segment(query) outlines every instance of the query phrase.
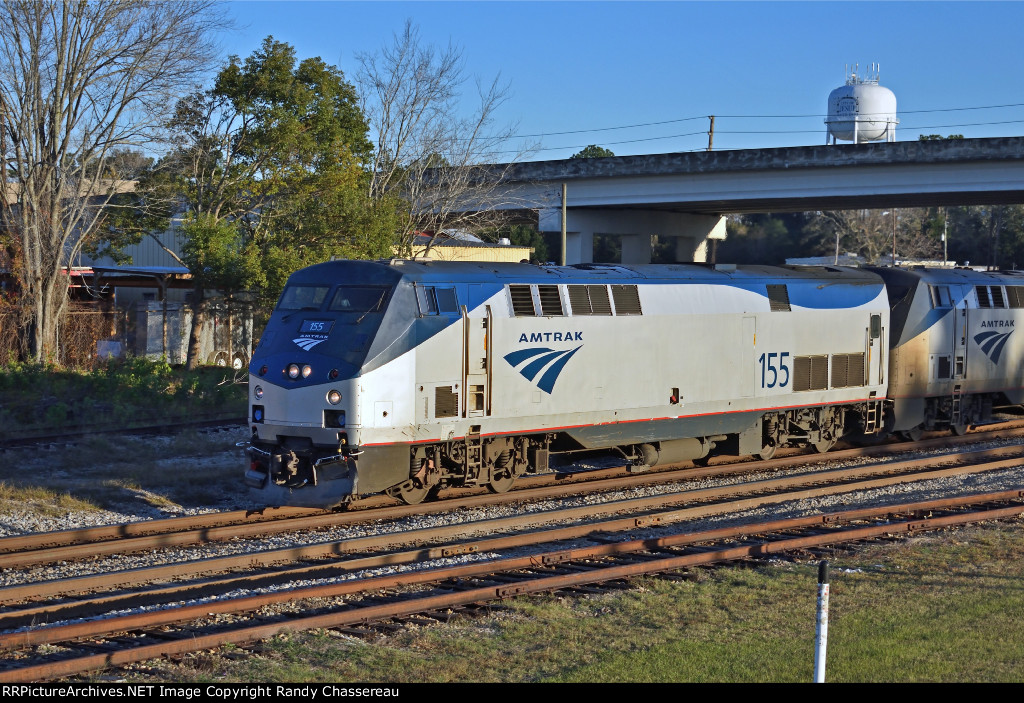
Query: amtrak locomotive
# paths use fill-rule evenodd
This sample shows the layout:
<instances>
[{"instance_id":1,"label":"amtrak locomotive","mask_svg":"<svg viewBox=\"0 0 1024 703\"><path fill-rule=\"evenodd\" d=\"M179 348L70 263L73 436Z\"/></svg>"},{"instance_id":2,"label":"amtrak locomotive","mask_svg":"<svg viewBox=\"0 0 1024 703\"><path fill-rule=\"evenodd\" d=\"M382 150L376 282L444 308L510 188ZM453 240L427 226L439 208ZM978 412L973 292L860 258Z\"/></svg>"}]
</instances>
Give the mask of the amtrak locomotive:
<instances>
[{"instance_id":1,"label":"amtrak locomotive","mask_svg":"<svg viewBox=\"0 0 1024 703\"><path fill-rule=\"evenodd\" d=\"M978 272L967 269L932 269L914 268L872 268L885 282L891 304L891 341L888 395L892 402L887 428L914 439L924 430L949 429L959 435L971 426L991 421L994 407L1024 405L1024 339L1013 332L1024 318L1024 272Z\"/></svg>"},{"instance_id":2,"label":"amtrak locomotive","mask_svg":"<svg viewBox=\"0 0 1024 703\"><path fill-rule=\"evenodd\" d=\"M779 446L810 446L825 452L844 434L896 431L912 436L924 430L949 427L958 432L990 418L993 406L1024 403L1024 348L1013 333L1024 302L1024 279L1019 275L952 270L813 268L683 264L636 266L587 264L565 267L474 262L332 261L293 273L250 363L250 465L244 479L260 504L332 507L362 495L385 492L412 504L434 496L442 487L480 485L505 492L520 475L562 471L611 456L637 471L657 464L704 460L716 453L771 457Z\"/></svg>"}]
</instances>

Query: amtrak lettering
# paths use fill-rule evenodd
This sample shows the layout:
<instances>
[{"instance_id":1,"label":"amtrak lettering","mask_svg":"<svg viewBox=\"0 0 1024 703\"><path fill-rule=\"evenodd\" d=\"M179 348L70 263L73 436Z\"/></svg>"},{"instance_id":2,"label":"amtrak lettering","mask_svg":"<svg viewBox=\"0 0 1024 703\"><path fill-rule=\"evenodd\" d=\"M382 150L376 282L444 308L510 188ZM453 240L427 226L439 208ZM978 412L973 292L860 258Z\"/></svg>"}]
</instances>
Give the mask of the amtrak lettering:
<instances>
[{"instance_id":1,"label":"amtrak lettering","mask_svg":"<svg viewBox=\"0 0 1024 703\"><path fill-rule=\"evenodd\" d=\"M988 321L983 321L980 323L980 327L985 328L1008 327L1014 327L1014 320L990 320Z\"/></svg>"},{"instance_id":2,"label":"amtrak lettering","mask_svg":"<svg viewBox=\"0 0 1024 703\"><path fill-rule=\"evenodd\" d=\"M546 332L542 333L530 333L528 337L527 333L522 333L519 339L519 343L559 342L564 341L582 341L582 332L566 332L562 333L558 332Z\"/></svg>"}]
</instances>

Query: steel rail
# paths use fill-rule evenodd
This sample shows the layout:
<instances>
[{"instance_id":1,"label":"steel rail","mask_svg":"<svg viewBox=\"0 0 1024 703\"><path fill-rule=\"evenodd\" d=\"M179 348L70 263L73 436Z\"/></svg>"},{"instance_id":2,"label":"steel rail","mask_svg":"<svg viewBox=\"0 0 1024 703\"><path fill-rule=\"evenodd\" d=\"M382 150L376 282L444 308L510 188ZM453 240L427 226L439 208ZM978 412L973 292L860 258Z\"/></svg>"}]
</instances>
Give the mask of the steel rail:
<instances>
[{"instance_id":1,"label":"steel rail","mask_svg":"<svg viewBox=\"0 0 1024 703\"><path fill-rule=\"evenodd\" d=\"M652 510L681 503L718 499L749 493L762 493L748 499L677 509L666 513L629 517L636 527L700 518L790 501L935 479L956 475L978 473L1020 465L1021 459L1016 458L985 464L952 467L848 482L855 478L878 472L879 466L834 471L830 474L841 483L772 494L764 493L771 490L780 491L806 482L807 477L788 477L673 494L643 497L473 522L282 549L90 575L73 578L28 583L0 589L0 605L60 596L67 597L92 591L191 577L237 569L263 568L305 560L329 558L368 549L392 547L397 544L424 543L440 539L513 529L522 529L573 519L579 520L619 512ZM381 561L353 560L332 563L330 568L347 570L401 564L474 551L471 547L424 548L378 557ZM594 532L593 525L581 525L577 529ZM882 469L893 470L896 464L882 464ZM919 464L928 460L919 459L909 463Z\"/></svg>"},{"instance_id":2,"label":"steel rail","mask_svg":"<svg viewBox=\"0 0 1024 703\"><path fill-rule=\"evenodd\" d=\"M553 591L707 564L766 556L790 551L865 540L895 534L904 534L975 522L1024 516L1022 504L1007 507L861 527L836 528L836 518L826 522L820 515L818 524L833 528L820 533L759 542L755 544L680 554L652 550L668 550L686 543L711 541L709 533L693 534L583 547L488 564L479 564L416 574L404 580L376 579L362 583L361 589L378 589L450 578L502 573L587 561L587 569L552 575L527 576L523 580L493 584L452 592L408 598L396 602L362 607L219 632L70 659L0 671L0 682L34 681L132 663L156 657L214 648L230 643L246 644L288 632L358 625L435 610L498 600L525 594ZM305 589L302 598L344 596L346 589L359 588L355 583ZM746 535L792 530L794 521L775 521L765 524L747 526ZM643 552L650 559L603 565L593 560ZM916 510L913 503L907 509Z\"/></svg>"},{"instance_id":3,"label":"steel rail","mask_svg":"<svg viewBox=\"0 0 1024 703\"><path fill-rule=\"evenodd\" d=\"M244 530L231 530L234 526L246 525L253 526L279 522L277 531L286 531L341 526L360 520L374 520L441 512L455 508L488 506L512 501L533 499L536 494L529 492L558 484L546 497L573 493L563 487L583 484L594 490L611 490L627 484L644 485L740 474L814 463L820 461L834 461L891 454L901 443L844 449L822 454L803 452L766 461L750 460L714 463L708 468L658 468L645 473L621 477L622 467L571 474L558 474L521 478L516 488L508 494L494 495L479 489L451 489L442 493L455 496L439 502L416 505L395 505L396 501L385 496L370 496L355 503L348 511L341 513L306 508L266 507L255 510L243 510L22 535L0 538L0 567L14 568L14 564L3 561L5 554L120 540L119 552L126 550L123 540L142 537L189 532L195 541L174 538L174 542L137 543L140 549L207 543L245 536ZM946 436L919 441L907 450L943 448L973 442L1007 438L1024 435L1024 428L1012 423L1003 423L997 429L973 430L967 436L957 437ZM40 563L73 556L60 556L41 557ZM601 481L614 481L619 483L595 485ZM362 514L372 510L379 510L380 514Z\"/></svg>"},{"instance_id":4,"label":"steel rail","mask_svg":"<svg viewBox=\"0 0 1024 703\"><path fill-rule=\"evenodd\" d=\"M419 506L401 506L372 513L331 513L317 512L312 515L300 513L295 517L281 516L268 523L260 521L214 527L207 527L96 542L79 543L0 554L0 568L12 569L47 563L99 557L164 548L190 546L248 537L331 527L335 528L362 522L430 512L440 512L458 508L480 507L504 504L510 500L509 496L488 494L430 505L425 511ZM1019 454L1023 451L1018 445L986 450L954 453L880 465L906 467ZM672 483L696 478L692 473L667 479L662 475L620 477L595 480L585 484L590 491L609 491L657 483ZM578 492L572 485L549 485L517 491L512 498L516 500L536 500L563 497ZM746 473L757 470L751 463L732 471ZM720 476L722 470L710 469L707 473ZM807 464L806 460L798 462L796 457L789 457L793 462ZM823 455L832 462L832 455ZM806 475L796 478L806 480ZM830 472L821 472L826 477Z\"/></svg>"},{"instance_id":5,"label":"steel rail","mask_svg":"<svg viewBox=\"0 0 1024 703\"><path fill-rule=\"evenodd\" d=\"M119 632L176 624L216 614L238 614L269 605L314 598L327 598L432 582L446 578L477 576L493 572L496 564L501 566L509 559L504 557L468 565L435 567L402 574L367 578L341 583L302 587L286 591L183 606L172 609L111 617L103 620L48 627L38 619L34 620L36 629L0 634L0 651L63 642L80 638L104 636ZM676 547L766 532L830 525L884 516L940 510L963 506L1024 499L1024 490L1012 490L928 501L827 513L754 524L738 525L692 533L679 533L604 545L593 556L632 551L641 543L646 549ZM559 530L552 530L539 539L534 533L528 541L521 538L499 538L481 541L480 552L562 541L569 538ZM623 520L604 524L587 534L571 534L572 538L632 529L635 525ZM521 557L525 560L516 564L557 564L565 550ZM238 583L221 584L227 590L236 590ZM126 607L115 600L111 605L117 609ZM37 618L42 613L18 614ZM0 626L7 628L10 621L6 618ZM1017 512L1024 512L1024 505L1020 505Z\"/></svg>"}]
</instances>

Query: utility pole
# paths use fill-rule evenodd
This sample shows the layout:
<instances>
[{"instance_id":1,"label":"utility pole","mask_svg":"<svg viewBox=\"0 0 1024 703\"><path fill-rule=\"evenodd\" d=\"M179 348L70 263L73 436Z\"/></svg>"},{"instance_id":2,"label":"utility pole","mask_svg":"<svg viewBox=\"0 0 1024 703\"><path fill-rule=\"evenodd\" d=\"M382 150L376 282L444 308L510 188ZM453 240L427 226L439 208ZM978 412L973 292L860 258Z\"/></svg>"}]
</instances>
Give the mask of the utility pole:
<instances>
[{"instance_id":1,"label":"utility pole","mask_svg":"<svg viewBox=\"0 0 1024 703\"><path fill-rule=\"evenodd\" d=\"M709 152L713 150L713 144L714 128L715 116L711 115L713 116L709 116L710 123L709 127L708 136L709 137L707 151Z\"/></svg>"},{"instance_id":2,"label":"utility pole","mask_svg":"<svg viewBox=\"0 0 1024 703\"><path fill-rule=\"evenodd\" d=\"M942 238L944 252L943 259L943 265L945 266L948 260L948 239L947 235L948 231L948 208L943 208L944 220L944 226Z\"/></svg>"},{"instance_id":3,"label":"utility pole","mask_svg":"<svg viewBox=\"0 0 1024 703\"><path fill-rule=\"evenodd\" d=\"M567 239L567 225L566 221L567 215L567 205L566 201L567 197L567 184L563 181L562 188L562 206L561 229L561 265L565 267L567 259L566 255Z\"/></svg>"}]
</instances>

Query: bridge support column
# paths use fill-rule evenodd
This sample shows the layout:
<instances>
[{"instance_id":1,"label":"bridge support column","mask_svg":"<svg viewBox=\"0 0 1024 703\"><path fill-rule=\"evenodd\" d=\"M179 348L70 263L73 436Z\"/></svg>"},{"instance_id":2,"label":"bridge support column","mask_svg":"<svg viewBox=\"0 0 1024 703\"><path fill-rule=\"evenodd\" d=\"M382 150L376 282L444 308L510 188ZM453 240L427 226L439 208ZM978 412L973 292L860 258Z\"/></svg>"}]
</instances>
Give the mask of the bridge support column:
<instances>
[{"instance_id":1,"label":"bridge support column","mask_svg":"<svg viewBox=\"0 0 1024 703\"><path fill-rule=\"evenodd\" d=\"M567 231L566 238L566 264L581 263L589 263L593 261L593 243L594 231Z\"/></svg>"},{"instance_id":2,"label":"bridge support column","mask_svg":"<svg viewBox=\"0 0 1024 703\"><path fill-rule=\"evenodd\" d=\"M649 264L652 260L652 239L651 235L623 235L621 241L621 262L631 264Z\"/></svg>"},{"instance_id":3,"label":"bridge support column","mask_svg":"<svg viewBox=\"0 0 1024 703\"><path fill-rule=\"evenodd\" d=\"M639 264L650 263L652 259L651 236L676 238L675 254L677 262L707 261L707 239L726 239L725 217L649 210L575 209L570 208L567 213L567 264L593 262L593 238L595 234L617 235L622 237L622 264ZM539 213L538 224L539 230L545 232L561 231L561 209L541 209Z\"/></svg>"}]
</instances>

